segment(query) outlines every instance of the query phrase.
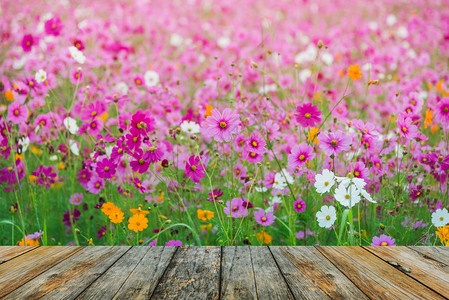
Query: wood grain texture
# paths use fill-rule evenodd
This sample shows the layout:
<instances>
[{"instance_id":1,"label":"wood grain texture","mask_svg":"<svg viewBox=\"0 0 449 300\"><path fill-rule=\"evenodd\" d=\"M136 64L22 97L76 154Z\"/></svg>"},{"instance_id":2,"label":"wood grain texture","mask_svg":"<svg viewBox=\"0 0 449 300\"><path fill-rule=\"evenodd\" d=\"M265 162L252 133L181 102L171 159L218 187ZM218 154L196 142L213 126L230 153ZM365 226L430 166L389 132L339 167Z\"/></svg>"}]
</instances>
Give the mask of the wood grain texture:
<instances>
[{"instance_id":1,"label":"wood grain texture","mask_svg":"<svg viewBox=\"0 0 449 300\"><path fill-rule=\"evenodd\" d=\"M286 247L270 246L270 249L275 259L295 298L302 299L367 299L363 293L315 248L310 246L304 247Z\"/></svg>"},{"instance_id":2,"label":"wood grain texture","mask_svg":"<svg viewBox=\"0 0 449 300\"><path fill-rule=\"evenodd\" d=\"M219 299L219 286L221 247L180 247L171 262L152 296L155 299Z\"/></svg>"},{"instance_id":3,"label":"wood grain texture","mask_svg":"<svg viewBox=\"0 0 449 300\"><path fill-rule=\"evenodd\" d=\"M127 279L137 266L148 251L150 247L134 247L127 252L110 268L104 273L80 295L79 294L78 299L112 299Z\"/></svg>"},{"instance_id":4,"label":"wood grain texture","mask_svg":"<svg viewBox=\"0 0 449 300\"><path fill-rule=\"evenodd\" d=\"M178 248L176 247L158 247L147 247L149 249L138 265L129 276L114 297L114 299L149 299L150 295L155 291L157 285L168 266Z\"/></svg>"},{"instance_id":5,"label":"wood grain texture","mask_svg":"<svg viewBox=\"0 0 449 300\"><path fill-rule=\"evenodd\" d=\"M277 265L268 247L264 246L265 247L250 247L251 258L256 281L257 293L259 299L294 299L294 298Z\"/></svg>"},{"instance_id":6,"label":"wood grain texture","mask_svg":"<svg viewBox=\"0 0 449 300\"><path fill-rule=\"evenodd\" d=\"M372 246L368 247L363 247L402 272L417 280L429 288L446 297L449 298L449 266L443 263L425 257L425 255L406 247L375 247Z\"/></svg>"},{"instance_id":7,"label":"wood grain texture","mask_svg":"<svg viewBox=\"0 0 449 300\"><path fill-rule=\"evenodd\" d=\"M6 246L4 247L0 247L0 264L1 264L10 260L25 253L37 248L38 247L30 246Z\"/></svg>"},{"instance_id":8,"label":"wood grain texture","mask_svg":"<svg viewBox=\"0 0 449 300\"><path fill-rule=\"evenodd\" d=\"M86 247L74 255L66 259L9 294L5 299L37 299L43 297L46 299L73 299L78 295L100 276L125 253L131 248L129 247L112 247L99 246L95 247Z\"/></svg>"},{"instance_id":9,"label":"wood grain texture","mask_svg":"<svg viewBox=\"0 0 449 300\"><path fill-rule=\"evenodd\" d=\"M424 255L424 258L431 259L441 262L447 265L449 265L449 247L445 246L411 246L413 247L408 247Z\"/></svg>"},{"instance_id":10,"label":"wood grain texture","mask_svg":"<svg viewBox=\"0 0 449 300\"><path fill-rule=\"evenodd\" d=\"M367 295L371 298L380 299L442 299L444 298L395 268L366 250L360 247L341 246L337 247L333 246L328 246L324 247L317 247L325 256Z\"/></svg>"},{"instance_id":11,"label":"wood grain texture","mask_svg":"<svg viewBox=\"0 0 449 300\"><path fill-rule=\"evenodd\" d=\"M221 287L221 297L224 299L257 299L256 285L249 246L231 246L222 248Z\"/></svg>"},{"instance_id":12,"label":"wood grain texture","mask_svg":"<svg viewBox=\"0 0 449 300\"><path fill-rule=\"evenodd\" d=\"M5 296L26 283L72 255L76 254L83 247L58 247L42 246L35 249L6 262L0 265L0 298Z\"/></svg>"}]
</instances>

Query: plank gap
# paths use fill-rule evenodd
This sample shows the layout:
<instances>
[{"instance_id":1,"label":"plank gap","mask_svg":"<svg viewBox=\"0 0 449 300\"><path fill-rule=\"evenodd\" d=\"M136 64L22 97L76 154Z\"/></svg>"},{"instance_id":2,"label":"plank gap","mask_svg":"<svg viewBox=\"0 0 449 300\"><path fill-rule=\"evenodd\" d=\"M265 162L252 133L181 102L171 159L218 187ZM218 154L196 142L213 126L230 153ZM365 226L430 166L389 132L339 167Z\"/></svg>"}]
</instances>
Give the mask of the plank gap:
<instances>
[{"instance_id":1,"label":"plank gap","mask_svg":"<svg viewBox=\"0 0 449 300\"><path fill-rule=\"evenodd\" d=\"M167 271L169 268L169 267L173 262L174 258L176 255L179 249L179 246L176 246L176 248L174 252L171 256L170 261L165 268L164 272L162 274L158 280L156 284L154 289L152 290L151 295L148 295L148 299L152 299L155 292L157 288L167 272ZM169 246L167 247L171 247L173 246ZM164 248L166 247L165 245Z\"/></svg>"}]
</instances>

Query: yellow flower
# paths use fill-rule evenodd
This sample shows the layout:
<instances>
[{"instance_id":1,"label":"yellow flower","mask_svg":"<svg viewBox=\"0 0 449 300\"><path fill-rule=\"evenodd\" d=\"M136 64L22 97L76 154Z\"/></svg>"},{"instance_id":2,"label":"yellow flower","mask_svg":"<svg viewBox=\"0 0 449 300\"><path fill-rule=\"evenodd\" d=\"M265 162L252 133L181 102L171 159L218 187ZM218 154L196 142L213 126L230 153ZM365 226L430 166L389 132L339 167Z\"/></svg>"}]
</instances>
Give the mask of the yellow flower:
<instances>
[{"instance_id":1,"label":"yellow flower","mask_svg":"<svg viewBox=\"0 0 449 300\"><path fill-rule=\"evenodd\" d=\"M142 205L138 205L140 206L136 209L130 209L130 212L134 215L142 215L144 216L150 212L146 210L143 210L141 209Z\"/></svg>"},{"instance_id":2,"label":"yellow flower","mask_svg":"<svg viewBox=\"0 0 449 300\"><path fill-rule=\"evenodd\" d=\"M209 224L205 225L201 225L200 228L202 231L205 230L208 232L210 232L212 230L213 226L210 222Z\"/></svg>"},{"instance_id":3,"label":"yellow flower","mask_svg":"<svg viewBox=\"0 0 449 300\"><path fill-rule=\"evenodd\" d=\"M206 119L208 116L212 116L212 113L211 113L213 109L213 107L211 105L207 104L206 105L206 112L204 116L205 116Z\"/></svg>"},{"instance_id":4,"label":"yellow flower","mask_svg":"<svg viewBox=\"0 0 449 300\"><path fill-rule=\"evenodd\" d=\"M109 216L118 208L111 202L107 202L103 204L102 207L101 211L107 215L108 216Z\"/></svg>"},{"instance_id":5,"label":"yellow flower","mask_svg":"<svg viewBox=\"0 0 449 300\"><path fill-rule=\"evenodd\" d=\"M4 95L7 101L12 102L14 99L14 94L12 90L8 90L10 91L6 91L5 90Z\"/></svg>"},{"instance_id":6,"label":"yellow flower","mask_svg":"<svg viewBox=\"0 0 449 300\"><path fill-rule=\"evenodd\" d=\"M141 231L146 228L148 227L148 219L142 214L134 214L129 220L128 228L136 232Z\"/></svg>"},{"instance_id":7,"label":"yellow flower","mask_svg":"<svg viewBox=\"0 0 449 300\"><path fill-rule=\"evenodd\" d=\"M320 131L318 128L313 127L310 131L309 131L307 140L309 141L313 141L314 143L318 144L319 142L317 138L317 136Z\"/></svg>"},{"instance_id":8,"label":"yellow flower","mask_svg":"<svg viewBox=\"0 0 449 300\"><path fill-rule=\"evenodd\" d=\"M40 149L33 145L31 145L30 149L32 153L34 153L36 155L41 155L43 154L43 150Z\"/></svg>"},{"instance_id":9,"label":"yellow flower","mask_svg":"<svg viewBox=\"0 0 449 300\"><path fill-rule=\"evenodd\" d=\"M214 212L205 210L198 209L197 211L198 219L202 220L203 221L207 221L213 218L214 216Z\"/></svg>"},{"instance_id":10,"label":"yellow flower","mask_svg":"<svg viewBox=\"0 0 449 300\"><path fill-rule=\"evenodd\" d=\"M445 225L444 227L438 227L436 233L440 239L441 243L444 244L448 245L449 241L449 225Z\"/></svg>"},{"instance_id":11,"label":"yellow flower","mask_svg":"<svg viewBox=\"0 0 449 300\"><path fill-rule=\"evenodd\" d=\"M425 113L425 117L424 128L427 128L429 124L430 125L433 125L433 114L434 112L429 109L427 109Z\"/></svg>"},{"instance_id":12,"label":"yellow flower","mask_svg":"<svg viewBox=\"0 0 449 300\"><path fill-rule=\"evenodd\" d=\"M258 239L260 243L266 244L270 244L272 241L272 237L264 231L261 232L256 234L257 238Z\"/></svg>"},{"instance_id":13,"label":"yellow flower","mask_svg":"<svg viewBox=\"0 0 449 300\"><path fill-rule=\"evenodd\" d=\"M350 65L350 66L347 72L348 72L348 77L350 77L353 81L361 79L362 74L363 75L360 71L360 69L359 65Z\"/></svg>"}]
</instances>

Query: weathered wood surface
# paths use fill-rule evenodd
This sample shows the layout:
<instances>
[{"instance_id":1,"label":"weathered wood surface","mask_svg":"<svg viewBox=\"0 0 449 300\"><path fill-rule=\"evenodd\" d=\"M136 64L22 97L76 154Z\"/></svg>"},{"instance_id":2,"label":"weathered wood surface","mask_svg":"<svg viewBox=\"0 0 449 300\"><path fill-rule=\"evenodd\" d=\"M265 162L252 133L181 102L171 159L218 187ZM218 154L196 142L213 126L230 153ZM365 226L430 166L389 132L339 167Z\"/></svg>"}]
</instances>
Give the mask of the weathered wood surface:
<instances>
[{"instance_id":1,"label":"weathered wood surface","mask_svg":"<svg viewBox=\"0 0 449 300\"><path fill-rule=\"evenodd\" d=\"M449 247L265 247L238 246L234 247L0 247L0 298L9 299L240 299L437 299L449 298Z\"/></svg>"}]
</instances>

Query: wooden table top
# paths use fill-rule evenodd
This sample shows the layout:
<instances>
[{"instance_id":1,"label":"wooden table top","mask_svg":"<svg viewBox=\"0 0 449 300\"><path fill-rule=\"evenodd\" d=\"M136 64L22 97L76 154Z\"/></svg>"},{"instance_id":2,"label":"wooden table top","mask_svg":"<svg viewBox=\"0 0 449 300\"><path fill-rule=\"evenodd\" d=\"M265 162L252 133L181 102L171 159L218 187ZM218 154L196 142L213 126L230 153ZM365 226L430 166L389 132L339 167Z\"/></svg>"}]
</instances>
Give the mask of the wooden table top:
<instances>
[{"instance_id":1,"label":"wooden table top","mask_svg":"<svg viewBox=\"0 0 449 300\"><path fill-rule=\"evenodd\" d=\"M158 299L304 299L325 299L329 298L360 299L376 298L387 299L440 299L449 298L449 247L287 247L281 246L259 247L248 246L226 247L110 247L102 246L92 247L54 246L43 247L18 247L0 247L0 298L11 299L143 299L151 298Z\"/></svg>"}]
</instances>

